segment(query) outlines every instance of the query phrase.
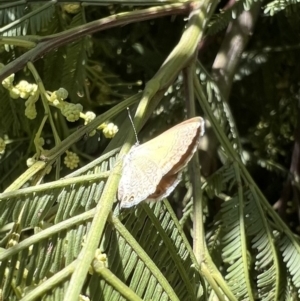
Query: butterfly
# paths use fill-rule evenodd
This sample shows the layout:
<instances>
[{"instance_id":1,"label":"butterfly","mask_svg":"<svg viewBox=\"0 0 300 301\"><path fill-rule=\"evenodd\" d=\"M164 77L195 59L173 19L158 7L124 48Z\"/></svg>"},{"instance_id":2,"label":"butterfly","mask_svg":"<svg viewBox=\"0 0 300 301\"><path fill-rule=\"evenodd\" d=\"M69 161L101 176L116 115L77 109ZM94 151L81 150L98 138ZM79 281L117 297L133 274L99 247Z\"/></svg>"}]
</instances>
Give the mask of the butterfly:
<instances>
[{"instance_id":1,"label":"butterfly","mask_svg":"<svg viewBox=\"0 0 300 301\"><path fill-rule=\"evenodd\" d=\"M203 118L199 117L194 117L183 122L169 129L146 143L134 145L129 152L124 158L123 163L122 173L118 188L118 198L121 208L129 208L136 205L145 200L159 201L168 196L175 188L181 180L181 171L192 158L198 147L200 138L204 133L205 126Z\"/></svg>"}]
</instances>

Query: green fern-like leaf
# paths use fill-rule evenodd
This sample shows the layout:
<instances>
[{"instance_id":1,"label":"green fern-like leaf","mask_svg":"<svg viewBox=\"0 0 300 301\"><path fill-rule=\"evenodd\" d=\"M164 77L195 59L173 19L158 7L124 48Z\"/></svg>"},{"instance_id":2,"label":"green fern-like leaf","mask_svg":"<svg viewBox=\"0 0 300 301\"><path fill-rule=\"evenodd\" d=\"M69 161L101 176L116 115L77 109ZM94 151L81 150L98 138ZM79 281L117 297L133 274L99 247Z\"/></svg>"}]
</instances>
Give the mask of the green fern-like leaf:
<instances>
[{"instance_id":1,"label":"green fern-like leaf","mask_svg":"<svg viewBox=\"0 0 300 301\"><path fill-rule=\"evenodd\" d=\"M97 200L99 200L104 186L103 177L100 172L111 168L115 163L115 150L78 171L59 181L22 189L1 195L0 209L2 225L12 222L17 222L19 231L22 230L25 236L13 249L9 249L0 254L0 280L3 285L3 294L7 299L14 295L10 289L11 285L17 280L18 286L25 290L29 287L33 287L46 279L52 282L78 257L90 226ZM173 213L160 202L149 207L146 203L135 210L122 213L118 222L119 208L115 209L115 217L107 224L105 232L99 246L100 253L106 255L108 270L117 277L144 299L160 300L167 299L171 296L176 296L174 300L198 300L197 296L201 281L198 274L192 266L195 262L192 251ZM121 293L96 272L87 277L83 293L90 295L97 294L103 296L103 300L110 300L121 297ZM56 298L57 291L64 295L68 283L51 285L44 291L50 298ZM2 245L7 244L10 234L2 240ZM27 237L26 231L32 231L36 230ZM9 270L9 274L4 274L5 268ZM28 294L35 294L35 288ZM47 281L42 284L47 286ZM12 236L10 243L14 240Z\"/></svg>"},{"instance_id":2,"label":"green fern-like leaf","mask_svg":"<svg viewBox=\"0 0 300 301\"><path fill-rule=\"evenodd\" d=\"M198 67L199 75L201 82L201 84L205 86L206 90L206 94L212 110L213 110L215 115L218 116L218 121L224 129L227 135L227 136L237 152L241 152L241 146L239 137L235 122L230 110L219 88L214 80L204 67L199 61L196 67Z\"/></svg>"},{"instance_id":3,"label":"green fern-like leaf","mask_svg":"<svg viewBox=\"0 0 300 301\"><path fill-rule=\"evenodd\" d=\"M240 216L244 214L242 208L242 201L237 195L230 200L224 203L221 210L222 216L222 228L223 234L221 240L224 246L222 252L223 261L228 264L227 273L225 277L232 291L239 300L253 299L253 294L249 280L248 272L247 247L245 244L245 225L240 217Z\"/></svg>"},{"instance_id":4,"label":"green fern-like leaf","mask_svg":"<svg viewBox=\"0 0 300 301\"><path fill-rule=\"evenodd\" d=\"M300 299L300 272L299 268L300 262L300 250L299 241L294 238L291 240L289 237L285 236L281 239L280 244L280 249L282 253L283 259L290 274L291 278L291 282L294 287L298 290L298 296Z\"/></svg>"},{"instance_id":5,"label":"green fern-like leaf","mask_svg":"<svg viewBox=\"0 0 300 301\"><path fill-rule=\"evenodd\" d=\"M2 26L10 23L15 21L23 16L25 12L26 5L24 4L20 4L18 5L10 5L10 7L7 7L7 4L3 9L0 5L0 26Z\"/></svg>"},{"instance_id":6,"label":"green fern-like leaf","mask_svg":"<svg viewBox=\"0 0 300 301\"><path fill-rule=\"evenodd\" d=\"M86 76L85 67L87 60L87 51L89 47L89 38L85 37L79 41L73 43L67 46L66 51L66 59L64 63L61 85L69 92L69 95L73 102L78 102L80 98L84 95L83 88ZM73 19L71 23L72 27L80 25L84 23L84 17L83 12L79 12Z\"/></svg>"},{"instance_id":7,"label":"green fern-like leaf","mask_svg":"<svg viewBox=\"0 0 300 301\"><path fill-rule=\"evenodd\" d=\"M207 181L206 192L208 193L209 197L213 198L214 195L218 195L222 192L228 187L233 187L231 186L235 185L236 181L234 170L232 164L228 163L224 165L210 177Z\"/></svg>"},{"instance_id":8,"label":"green fern-like leaf","mask_svg":"<svg viewBox=\"0 0 300 301\"><path fill-rule=\"evenodd\" d=\"M56 209L55 223L57 223L84 211L95 207L95 201L99 199L103 188L103 181L105 177L100 172L94 176L87 176L81 180L80 178L68 179L64 181L60 181L55 183L49 183L33 187L21 189L14 193L1 194L0 210L1 210L0 220L2 223L6 222L18 222L21 228L34 227L39 225L39 224L45 217L56 202L58 205ZM52 193L46 193L50 189ZM81 182L75 185L76 181Z\"/></svg>"},{"instance_id":9,"label":"green fern-like leaf","mask_svg":"<svg viewBox=\"0 0 300 301\"><path fill-rule=\"evenodd\" d=\"M254 189L246 191L245 198L247 199L245 212L246 216L247 233L251 238L252 248L257 251L255 263L255 269L258 273L257 278L257 283L258 293L260 300L279 300L280 285L279 270L279 263L273 236L265 215L260 206L259 200Z\"/></svg>"},{"instance_id":10,"label":"green fern-like leaf","mask_svg":"<svg viewBox=\"0 0 300 301\"><path fill-rule=\"evenodd\" d=\"M221 11L221 13L213 16L210 23L208 27L208 34L213 35L222 30L227 26L229 22L235 19L244 11L249 11L251 8L256 2L255 0L242 0L240 1L236 1L230 8L225 10L226 11Z\"/></svg>"},{"instance_id":11,"label":"green fern-like leaf","mask_svg":"<svg viewBox=\"0 0 300 301\"><path fill-rule=\"evenodd\" d=\"M28 28L30 28L32 34L35 34L39 31L46 26L53 16L55 9L55 3L50 2L45 4L33 4L29 6L24 7L23 5L6 9L1 11L2 15L2 22L6 25L5 20L8 24L0 29L0 33L5 36L15 36L26 35L28 31ZM14 16L9 18L10 19L6 16ZM30 12L27 13L29 8ZM0 23L1 21L1 15L0 17Z\"/></svg>"},{"instance_id":12,"label":"green fern-like leaf","mask_svg":"<svg viewBox=\"0 0 300 301\"><path fill-rule=\"evenodd\" d=\"M294 0L276 0L267 4L264 9L264 14L267 15L272 16L281 11L292 5L298 5L298 1Z\"/></svg>"}]
</instances>

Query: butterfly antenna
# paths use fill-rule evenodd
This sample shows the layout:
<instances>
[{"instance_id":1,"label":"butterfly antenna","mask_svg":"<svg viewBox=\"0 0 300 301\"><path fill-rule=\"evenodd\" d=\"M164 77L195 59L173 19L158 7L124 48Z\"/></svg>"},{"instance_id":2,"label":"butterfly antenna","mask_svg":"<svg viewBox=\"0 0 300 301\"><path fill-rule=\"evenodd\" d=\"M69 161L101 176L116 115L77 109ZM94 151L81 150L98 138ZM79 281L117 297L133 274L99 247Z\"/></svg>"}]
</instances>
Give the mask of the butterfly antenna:
<instances>
[{"instance_id":1,"label":"butterfly antenna","mask_svg":"<svg viewBox=\"0 0 300 301\"><path fill-rule=\"evenodd\" d=\"M138 138L135 126L134 125L133 120L129 109L127 106L127 110L129 118L133 128L136 140L136 145L139 145L140 143L138 139Z\"/></svg>"}]
</instances>

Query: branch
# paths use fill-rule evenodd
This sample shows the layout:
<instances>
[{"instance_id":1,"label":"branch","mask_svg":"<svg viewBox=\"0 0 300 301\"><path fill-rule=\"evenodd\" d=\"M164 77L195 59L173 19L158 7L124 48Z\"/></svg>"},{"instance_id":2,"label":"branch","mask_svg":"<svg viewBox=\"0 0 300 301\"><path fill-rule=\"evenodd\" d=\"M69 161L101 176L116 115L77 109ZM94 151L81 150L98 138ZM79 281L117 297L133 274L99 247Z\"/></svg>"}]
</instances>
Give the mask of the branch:
<instances>
[{"instance_id":1,"label":"branch","mask_svg":"<svg viewBox=\"0 0 300 301\"><path fill-rule=\"evenodd\" d=\"M245 48L253 31L253 29L261 7L261 3L257 1L253 6L250 11L244 11L236 20L232 21L229 25L223 42L217 55L212 68L212 73L222 93L227 101L230 93L234 74L239 63L241 58L241 55Z\"/></svg>"},{"instance_id":2,"label":"branch","mask_svg":"<svg viewBox=\"0 0 300 301\"><path fill-rule=\"evenodd\" d=\"M57 34L49 35L44 37L36 36L27 36L22 39L38 44L35 48L31 49L4 67L0 71L0 82L11 74L16 72L23 68L29 61L33 62L52 50L56 49L64 45L77 40L87 35L95 33L103 30L136 22L148 20L164 16L188 13L191 9L191 3L181 3L179 4L166 5L159 7L154 7L146 9L117 14L73 28ZM0 44L6 44L6 37L0 37ZM20 42L20 36L15 40ZM13 41L13 37L9 37L11 42Z\"/></svg>"}]
</instances>

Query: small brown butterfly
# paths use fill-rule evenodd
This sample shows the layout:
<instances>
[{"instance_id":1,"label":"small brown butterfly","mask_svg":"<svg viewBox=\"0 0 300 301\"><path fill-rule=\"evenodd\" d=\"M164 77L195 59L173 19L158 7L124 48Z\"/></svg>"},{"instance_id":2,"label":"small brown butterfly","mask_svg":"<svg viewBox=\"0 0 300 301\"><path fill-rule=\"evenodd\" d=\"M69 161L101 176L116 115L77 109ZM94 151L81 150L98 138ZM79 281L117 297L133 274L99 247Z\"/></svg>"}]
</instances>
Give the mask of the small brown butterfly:
<instances>
[{"instance_id":1,"label":"small brown butterfly","mask_svg":"<svg viewBox=\"0 0 300 301\"><path fill-rule=\"evenodd\" d=\"M118 192L118 196L121 208L129 208L138 204L144 200L160 200L168 196L175 188L181 180L181 171L191 159L193 155L196 151L199 143L200 138L204 133L204 120L200 117L194 117L183 122L175 126L153 139L143 144L133 146L129 152L124 158L122 175L119 183Z\"/></svg>"}]
</instances>

